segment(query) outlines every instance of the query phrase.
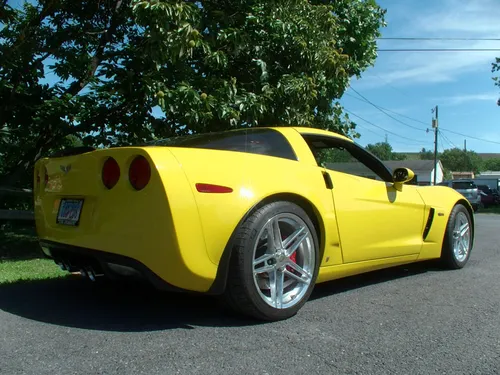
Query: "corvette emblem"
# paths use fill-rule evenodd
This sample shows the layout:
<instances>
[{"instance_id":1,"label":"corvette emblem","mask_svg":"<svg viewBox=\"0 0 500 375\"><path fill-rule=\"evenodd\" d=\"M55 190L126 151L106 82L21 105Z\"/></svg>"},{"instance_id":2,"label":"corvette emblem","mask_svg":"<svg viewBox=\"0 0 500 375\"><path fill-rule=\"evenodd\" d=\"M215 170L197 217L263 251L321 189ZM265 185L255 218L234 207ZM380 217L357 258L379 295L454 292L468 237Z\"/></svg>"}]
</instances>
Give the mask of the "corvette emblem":
<instances>
[{"instance_id":1,"label":"corvette emblem","mask_svg":"<svg viewBox=\"0 0 500 375\"><path fill-rule=\"evenodd\" d=\"M61 165L60 168L64 173L65 174L67 174L71 169L71 165L69 164L65 166L63 165Z\"/></svg>"}]
</instances>

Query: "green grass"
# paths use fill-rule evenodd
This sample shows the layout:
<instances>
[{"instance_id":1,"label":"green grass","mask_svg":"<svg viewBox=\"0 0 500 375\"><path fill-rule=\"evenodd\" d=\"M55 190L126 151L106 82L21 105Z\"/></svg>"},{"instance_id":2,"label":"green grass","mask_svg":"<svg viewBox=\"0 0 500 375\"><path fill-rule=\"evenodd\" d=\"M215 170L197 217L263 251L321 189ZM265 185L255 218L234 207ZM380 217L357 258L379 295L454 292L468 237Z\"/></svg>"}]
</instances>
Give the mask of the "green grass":
<instances>
[{"instance_id":1,"label":"green grass","mask_svg":"<svg viewBox=\"0 0 500 375\"><path fill-rule=\"evenodd\" d=\"M4 223L0 225L0 284L49 279L65 277L69 275L68 273L63 271L50 259L44 259L43 254L39 246L36 235L36 231L33 225L10 223Z\"/></svg>"},{"instance_id":2,"label":"green grass","mask_svg":"<svg viewBox=\"0 0 500 375\"><path fill-rule=\"evenodd\" d=\"M31 259L27 260L14 260L0 261L0 285L25 281L43 280L66 277L70 274L61 270L52 260L46 259Z\"/></svg>"}]
</instances>

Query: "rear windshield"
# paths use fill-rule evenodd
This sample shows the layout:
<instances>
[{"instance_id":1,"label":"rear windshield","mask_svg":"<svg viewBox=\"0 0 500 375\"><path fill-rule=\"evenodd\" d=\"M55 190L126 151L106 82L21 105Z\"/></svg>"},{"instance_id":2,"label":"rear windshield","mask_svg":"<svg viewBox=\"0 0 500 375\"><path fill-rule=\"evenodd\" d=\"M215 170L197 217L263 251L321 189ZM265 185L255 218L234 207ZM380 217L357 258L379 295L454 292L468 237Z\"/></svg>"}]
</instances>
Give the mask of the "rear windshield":
<instances>
[{"instance_id":1,"label":"rear windshield","mask_svg":"<svg viewBox=\"0 0 500 375\"><path fill-rule=\"evenodd\" d=\"M455 189L474 189L477 187L474 182L470 181L461 181L459 182L454 182L452 183L452 187Z\"/></svg>"},{"instance_id":2,"label":"rear windshield","mask_svg":"<svg viewBox=\"0 0 500 375\"><path fill-rule=\"evenodd\" d=\"M151 143L155 145L175 147L199 148L243 152L258 154L296 160L298 160L288 140L278 131L271 129L264 129L255 128L251 129L247 129L182 136L169 138Z\"/></svg>"}]
</instances>

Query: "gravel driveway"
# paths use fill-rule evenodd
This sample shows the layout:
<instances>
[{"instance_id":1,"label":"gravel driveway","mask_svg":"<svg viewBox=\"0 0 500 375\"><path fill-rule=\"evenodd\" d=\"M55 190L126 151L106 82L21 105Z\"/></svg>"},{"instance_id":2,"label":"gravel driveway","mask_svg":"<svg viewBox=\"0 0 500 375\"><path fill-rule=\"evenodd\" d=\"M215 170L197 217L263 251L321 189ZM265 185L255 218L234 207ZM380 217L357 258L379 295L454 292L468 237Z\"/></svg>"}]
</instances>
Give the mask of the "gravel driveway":
<instances>
[{"instance_id":1,"label":"gravel driveway","mask_svg":"<svg viewBox=\"0 0 500 375\"><path fill-rule=\"evenodd\" d=\"M477 214L476 219L476 243L469 264L461 271L443 271L424 265L398 268L319 285L310 300L295 318L279 323L259 324L236 317L222 310L214 298L162 293L125 287L97 289L95 285L79 280L54 281L0 287L0 374L22 374L308 374L500 374L500 216Z\"/></svg>"}]
</instances>

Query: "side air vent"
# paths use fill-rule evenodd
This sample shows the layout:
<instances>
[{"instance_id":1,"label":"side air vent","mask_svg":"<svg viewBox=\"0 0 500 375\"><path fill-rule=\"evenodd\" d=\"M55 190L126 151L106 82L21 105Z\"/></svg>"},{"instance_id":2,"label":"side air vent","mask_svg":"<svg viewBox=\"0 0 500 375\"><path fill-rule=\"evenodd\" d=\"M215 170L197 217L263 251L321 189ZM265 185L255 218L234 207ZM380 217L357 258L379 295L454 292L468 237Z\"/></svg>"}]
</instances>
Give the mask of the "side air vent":
<instances>
[{"instance_id":1,"label":"side air vent","mask_svg":"<svg viewBox=\"0 0 500 375\"><path fill-rule=\"evenodd\" d=\"M432 225L435 212L435 208L431 208L429 214L423 234L423 239L424 241L427 237L429 233L430 229Z\"/></svg>"},{"instance_id":2,"label":"side air vent","mask_svg":"<svg viewBox=\"0 0 500 375\"><path fill-rule=\"evenodd\" d=\"M327 172L323 171L323 175L325 183L327 189L333 189L333 183L330 176Z\"/></svg>"}]
</instances>

